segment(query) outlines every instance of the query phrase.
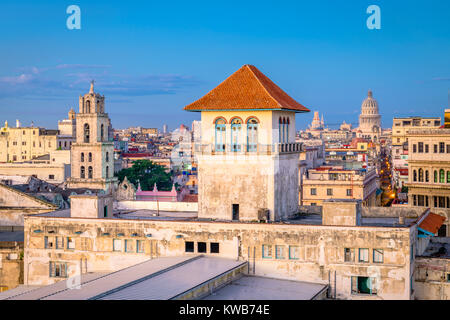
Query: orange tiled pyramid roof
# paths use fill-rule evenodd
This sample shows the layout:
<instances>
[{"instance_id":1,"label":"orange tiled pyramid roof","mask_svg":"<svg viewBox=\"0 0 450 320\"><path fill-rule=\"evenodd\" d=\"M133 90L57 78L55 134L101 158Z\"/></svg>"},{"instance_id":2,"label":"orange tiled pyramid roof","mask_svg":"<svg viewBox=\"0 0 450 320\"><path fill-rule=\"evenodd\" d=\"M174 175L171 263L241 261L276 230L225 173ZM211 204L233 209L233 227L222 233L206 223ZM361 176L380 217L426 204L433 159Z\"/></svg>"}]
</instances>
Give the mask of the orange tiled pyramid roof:
<instances>
[{"instance_id":1,"label":"orange tiled pyramid roof","mask_svg":"<svg viewBox=\"0 0 450 320\"><path fill-rule=\"evenodd\" d=\"M310 110L299 103L292 98L255 67L251 65L244 65L215 88L198 100L186 106L184 110L191 111L226 110L267 109L290 110L298 112L309 112Z\"/></svg>"}]
</instances>

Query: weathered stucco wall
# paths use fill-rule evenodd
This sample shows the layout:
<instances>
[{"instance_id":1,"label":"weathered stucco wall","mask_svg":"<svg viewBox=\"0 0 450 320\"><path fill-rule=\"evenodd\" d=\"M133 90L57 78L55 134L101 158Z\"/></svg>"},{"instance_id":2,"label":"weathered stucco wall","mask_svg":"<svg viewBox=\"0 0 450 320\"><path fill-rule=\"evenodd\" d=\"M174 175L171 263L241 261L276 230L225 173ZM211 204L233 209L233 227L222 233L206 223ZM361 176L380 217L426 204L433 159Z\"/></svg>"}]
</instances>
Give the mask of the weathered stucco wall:
<instances>
[{"instance_id":1,"label":"weathered stucco wall","mask_svg":"<svg viewBox=\"0 0 450 320\"><path fill-rule=\"evenodd\" d=\"M156 201L119 201L115 203L117 209L121 209L125 210L130 209L140 209L153 210L157 210L159 205L159 210L163 211L178 212L176 211L185 212L198 212L198 202L161 202L160 200L158 204Z\"/></svg>"},{"instance_id":2,"label":"weathered stucco wall","mask_svg":"<svg viewBox=\"0 0 450 320\"><path fill-rule=\"evenodd\" d=\"M29 284L48 284L62 279L49 278L49 261L67 262L70 275L74 275L81 259L87 259L87 267L88 271L115 270L158 256L171 256L198 253L198 242L206 242L207 254L249 261L251 273L255 270L256 275L329 284L329 272L334 286L334 276L336 272L336 297L344 299L410 299L410 244L412 228L349 227L247 223L189 222L107 219L81 219L25 217L25 277ZM378 295L356 295L351 293L351 276L369 276L378 278ZM56 236L71 237L75 240L75 249L44 249L44 236L51 238ZM369 248L369 262L357 262L357 252L355 262L344 262L344 248ZM113 251L113 239L129 240L131 252ZM374 248L384 250L384 263L372 263L372 252ZM263 245L272 246L271 257L263 257ZM136 253L136 239L144 242L144 252ZM220 243L219 253L211 253L210 242ZM194 242L194 253L186 253L185 246L187 242ZM289 249L298 248L298 256L294 259L289 256ZM38 229L45 230L41 233L33 233ZM54 233L47 233L51 229Z\"/></svg>"},{"instance_id":3,"label":"weathered stucco wall","mask_svg":"<svg viewBox=\"0 0 450 320\"><path fill-rule=\"evenodd\" d=\"M450 273L450 259L446 258L434 258L418 257L416 261L415 280L414 288L415 290L415 298L421 300L450 300L450 282L447 278Z\"/></svg>"}]
</instances>

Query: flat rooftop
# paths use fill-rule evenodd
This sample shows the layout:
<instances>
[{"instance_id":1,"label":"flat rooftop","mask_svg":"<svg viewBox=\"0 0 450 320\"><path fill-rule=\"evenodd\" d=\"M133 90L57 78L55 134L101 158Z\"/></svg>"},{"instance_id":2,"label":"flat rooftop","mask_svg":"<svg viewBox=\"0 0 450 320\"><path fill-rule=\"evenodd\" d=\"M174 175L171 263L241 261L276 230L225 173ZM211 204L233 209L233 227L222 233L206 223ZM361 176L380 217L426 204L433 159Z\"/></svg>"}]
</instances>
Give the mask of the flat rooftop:
<instances>
[{"instance_id":1,"label":"flat rooftop","mask_svg":"<svg viewBox=\"0 0 450 320\"><path fill-rule=\"evenodd\" d=\"M81 288L77 289L68 287L67 281L63 280L51 285L36 288L24 286L0 293L0 299L13 300L167 300L172 299L208 281L242 266L248 262L224 258L191 255L187 256L165 257L150 260L113 272L96 272L81 275Z\"/></svg>"},{"instance_id":2,"label":"flat rooftop","mask_svg":"<svg viewBox=\"0 0 450 320\"><path fill-rule=\"evenodd\" d=\"M114 215L113 219L160 221L187 221L210 222L244 223L256 223L252 222L241 221L237 222L229 220L214 220L206 218L198 218L198 212L168 211L161 211L142 209L132 210L122 210L114 211ZM400 224L398 217L362 217L362 226L389 227L408 227L417 220L414 218L405 218L404 223ZM302 214L283 221L277 221L274 223L305 225L322 225L322 218L321 214ZM70 209L64 209L51 212L33 215L33 216L44 217L53 217L70 218Z\"/></svg>"},{"instance_id":3,"label":"flat rooftop","mask_svg":"<svg viewBox=\"0 0 450 320\"><path fill-rule=\"evenodd\" d=\"M268 278L257 276L244 276L237 280L236 280L215 292L204 298L204 300L310 300L327 288L327 285L297 281L284 280L278 279Z\"/></svg>"}]
</instances>

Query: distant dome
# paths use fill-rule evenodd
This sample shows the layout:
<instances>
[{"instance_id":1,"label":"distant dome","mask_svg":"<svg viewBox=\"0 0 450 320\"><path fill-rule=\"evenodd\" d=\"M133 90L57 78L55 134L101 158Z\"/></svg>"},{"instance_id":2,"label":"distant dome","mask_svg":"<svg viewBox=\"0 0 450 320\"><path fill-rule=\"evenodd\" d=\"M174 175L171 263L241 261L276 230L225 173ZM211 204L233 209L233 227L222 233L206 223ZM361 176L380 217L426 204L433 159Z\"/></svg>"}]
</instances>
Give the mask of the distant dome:
<instances>
[{"instance_id":1,"label":"distant dome","mask_svg":"<svg viewBox=\"0 0 450 320\"><path fill-rule=\"evenodd\" d=\"M368 96L363 102L361 108L361 114L378 114L379 112L377 100L373 98L373 94L371 90L368 91Z\"/></svg>"}]
</instances>

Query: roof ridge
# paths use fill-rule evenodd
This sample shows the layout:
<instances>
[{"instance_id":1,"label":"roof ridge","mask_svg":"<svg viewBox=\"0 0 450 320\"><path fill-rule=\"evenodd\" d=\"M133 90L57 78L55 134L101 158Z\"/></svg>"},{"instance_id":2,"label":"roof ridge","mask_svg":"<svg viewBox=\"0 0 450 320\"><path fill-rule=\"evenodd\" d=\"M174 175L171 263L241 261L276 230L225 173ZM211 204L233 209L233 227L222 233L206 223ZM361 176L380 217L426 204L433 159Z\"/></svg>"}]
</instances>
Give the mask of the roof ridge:
<instances>
[{"instance_id":1,"label":"roof ridge","mask_svg":"<svg viewBox=\"0 0 450 320\"><path fill-rule=\"evenodd\" d=\"M247 65L249 64L245 65L250 71L252 74L257 80L259 84L273 101L281 108L282 107L281 105L273 96L268 90L264 84L251 67L255 68L257 70L262 74L262 72L253 65ZM274 83L273 83L273 84L277 85Z\"/></svg>"}]
</instances>

